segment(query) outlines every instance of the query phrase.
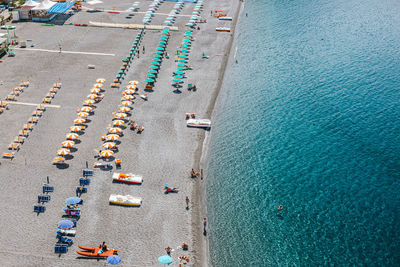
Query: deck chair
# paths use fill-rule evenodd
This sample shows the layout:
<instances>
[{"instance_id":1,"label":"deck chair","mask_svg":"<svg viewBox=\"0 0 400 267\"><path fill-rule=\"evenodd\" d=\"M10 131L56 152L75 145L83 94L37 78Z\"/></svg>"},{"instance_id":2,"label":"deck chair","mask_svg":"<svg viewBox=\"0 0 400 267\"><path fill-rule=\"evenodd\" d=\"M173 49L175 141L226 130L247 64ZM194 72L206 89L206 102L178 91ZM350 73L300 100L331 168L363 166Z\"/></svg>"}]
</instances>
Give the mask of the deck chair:
<instances>
[{"instance_id":1,"label":"deck chair","mask_svg":"<svg viewBox=\"0 0 400 267\"><path fill-rule=\"evenodd\" d=\"M60 83L54 83L53 85L53 89L54 88L60 89L62 84Z\"/></svg>"},{"instance_id":2,"label":"deck chair","mask_svg":"<svg viewBox=\"0 0 400 267\"><path fill-rule=\"evenodd\" d=\"M68 245L66 244L56 244L55 247L55 253L64 254L62 253L67 253L68 251Z\"/></svg>"},{"instance_id":3,"label":"deck chair","mask_svg":"<svg viewBox=\"0 0 400 267\"><path fill-rule=\"evenodd\" d=\"M26 130L20 130L19 132L19 136L28 137L29 136L29 132Z\"/></svg>"},{"instance_id":4,"label":"deck chair","mask_svg":"<svg viewBox=\"0 0 400 267\"><path fill-rule=\"evenodd\" d=\"M9 150L19 150L20 144L21 143L11 143L8 147Z\"/></svg>"},{"instance_id":5,"label":"deck chair","mask_svg":"<svg viewBox=\"0 0 400 267\"><path fill-rule=\"evenodd\" d=\"M73 241L72 239L64 237L60 234L57 231L57 238L60 243L65 243L69 245L70 246L72 245Z\"/></svg>"},{"instance_id":6,"label":"deck chair","mask_svg":"<svg viewBox=\"0 0 400 267\"><path fill-rule=\"evenodd\" d=\"M30 123L37 123L38 121L38 117L32 117L27 121Z\"/></svg>"},{"instance_id":7,"label":"deck chair","mask_svg":"<svg viewBox=\"0 0 400 267\"><path fill-rule=\"evenodd\" d=\"M14 153L3 153L3 158L12 159L14 158Z\"/></svg>"},{"instance_id":8,"label":"deck chair","mask_svg":"<svg viewBox=\"0 0 400 267\"><path fill-rule=\"evenodd\" d=\"M46 109L45 105L43 104L39 104L36 109L37 110L41 111L45 111Z\"/></svg>"}]
</instances>

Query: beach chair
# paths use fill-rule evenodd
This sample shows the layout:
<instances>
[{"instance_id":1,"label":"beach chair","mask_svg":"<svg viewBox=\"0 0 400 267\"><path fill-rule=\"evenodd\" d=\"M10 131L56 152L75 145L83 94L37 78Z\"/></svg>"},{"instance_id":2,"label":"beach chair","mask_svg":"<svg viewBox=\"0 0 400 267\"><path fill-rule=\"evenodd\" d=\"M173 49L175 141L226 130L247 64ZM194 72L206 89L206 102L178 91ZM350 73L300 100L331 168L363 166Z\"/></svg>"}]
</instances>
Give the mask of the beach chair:
<instances>
[{"instance_id":1,"label":"beach chair","mask_svg":"<svg viewBox=\"0 0 400 267\"><path fill-rule=\"evenodd\" d=\"M53 98L49 97L45 97L42 101L42 103L49 104L51 103L51 99Z\"/></svg>"},{"instance_id":2,"label":"beach chair","mask_svg":"<svg viewBox=\"0 0 400 267\"><path fill-rule=\"evenodd\" d=\"M0 101L0 107L3 108L8 109L8 103L4 101Z\"/></svg>"},{"instance_id":3,"label":"beach chair","mask_svg":"<svg viewBox=\"0 0 400 267\"><path fill-rule=\"evenodd\" d=\"M38 195L38 202L46 202L50 201L51 198L50 195Z\"/></svg>"},{"instance_id":4,"label":"beach chair","mask_svg":"<svg viewBox=\"0 0 400 267\"><path fill-rule=\"evenodd\" d=\"M44 213L46 209L46 207L44 206L39 205L35 205L34 208L34 212L39 213L37 214L41 213Z\"/></svg>"},{"instance_id":5,"label":"beach chair","mask_svg":"<svg viewBox=\"0 0 400 267\"><path fill-rule=\"evenodd\" d=\"M148 84L148 85L145 86L145 90L153 90L153 86Z\"/></svg>"},{"instance_id":6,"label":"beach chair","mask_svg":"<svg viewBox=\"0 0 400 267\"><path fill-rule=\"evenodd\" d=\"M93 176L93 170L89 169L83 169L83 176L85 177L89 176Z\"/></svg>"},{"instance_id":7,"label":"beach chair","mask_svg":"<svg viewBox=\"0 0 400 267\"><path fill-rule=\"evenodd\" d=\"M39 104L36 109L37 110L41 111L45 111L46 109L45 105L43 104Z\"/></svg>"},{"instance_id":8,"label":"beach chair","mask_svg":"<svg viewBox=\"0 0 400 267\"><path fill-rule=\"evenodd\" d=\"M9 94L8 96L7 94L6 100L9 101L15 101L16 100L16 96L13 94Z\"/></svg>"},{"instance_id":9,"label":"beach chair","mask_svg":"<svg viewBox=\"0 0 400 267\"><path fill-rule=\"evenodd\" d=\"M42 117L43 111L37 110L33 112L32 115L33 116L40 117L41 115Z\"/></svg>"},{"instance_id":10,"label":"beach chair","mask_svg":"<svg viewBox=\"0 0 400 267\"><path fill-rule=\"evenodd\" d=\"M204 59L208 59L210 57L208 56L204 53L202 53L202 58Z\"/></svg>"},{"instance_id":11,"label":"beach chair","mask_svg":"<svg viewBox=\"0 0 400 267\"><path fill-rule=\"evenodd\" d=\"M28 87L29 86L29 82L27 81L28 82L23 82L19 85L22 87Z\"/></svg>"},{"instance_id":12,"label":"beach chair","mask_svg":"<svg viewBox=\"0 0 400 267\"><path fill-rule=\"evenodd\" d=\"M13 95L18 96L20 95L20 91L15 89L12 91L12 93Z\"/></svg>"},{"instance_id":13,"label":"beach chair","mask_svg":"<svg viewBox=\"0 0 400 267\"><path fill-rule=\"evenodd\" d=\"M29 136L29 132L26 130L20 130L19 132L19 136L28 137Z\"/></svg>"},{"instance_id":14,"label":"beach chair","mask_svg":"<svg viewBox=\"0 0 400 267\"><path fill-rule=\"evenodd\" d=\"M80 181L80 186L83 186L90 185L90 178L80 178L79 183Z\"/></svg>"},{"instance_id":15,"label":"beach chair","mask_svg":"<svg viewBox=\"0 0 400 267\"><path fill-rule=\"evenodd\" d=\"M4 109L5 108L1 108L0 106L0 114L3 113Z\"/></svg>"},{"instance_id":16,"label":"beach chair","mask_svg":"<svg viewBox=\"0 0 400 267\"><path fill-rule=\"evenodd\" d=\"M65 243L69 245L70 246L72 245L73 241L72 239L64 237L58 232L57 231L57 235L56 237L60 243Z\"/></svg>"},{"instance_id":17,"label":"beach chair","mask_svg":"<svg viewBox=\"0 0 400 267\"><path fill-rule=\"evenodd\" d=\"M8 147L9 150L19 150L20 144L21 143L11 143Z\"/></svg>"},{"instance_id":18,"label":"beach chair","mask_svg":"<svg viewBox=\"0 0 400 267\"><path fill-rule=\"evenodd\" d=\"M30 123L26 124L24 124L23 128L24 126L24 130L30 130L30 132L33 128L33 125Z\"/></svg>"},{"instance_id":19,"label":"beach chair","mask_svg":"<svg viewBox=\"0 0 400 267\"><path fill-rule=\"evenodd\" d=\"M117 169L121 169L121 163L122 163L121 159L115 159L115 164Z\"/></svg>"},{"instance_id":20,"label":"beach chair","mask_svg":"<svg viewBox=\"0 0 400 267\"><path fill-rule=\"evenodd\" d=\"M87 193L87 188L82 186L78 186L76 189L76 195L79 196L83 193Z\"/></svg>"},{"instance_id":21,"label":"beach chair","mask_svg":"<svg viewBox=\"0 0 400 267\"><path fill-rule=\"evenodd\" d=\"M3 153L3 158L12 159L14 158L14 153Z\"/></svg>"},{"instance_id":22,"label":"beach chair","mask_svg":"<svg viewBox=\"0 0 400 267\"><path fill-rule=\"evenodd\" d=\"M54 88L50 89L50 92L53 93L57 93L58 89L59 88L53 87Z\"/></svg>"},{"instance_id":23,"label":"beach chair","mask_svg":"<svg viewBox=\"0 0 400 267\"><path fill-rule=\"evenodd\" d=\"M32 117L27 121L30 123L37 123L38 121L38 117Z\"/></svg>"},{"instance_id":24,"label":"beach chair","mask_svg":"<svg viewBox=\"0 0 400 267\"><path fill-rule=\"evenodd\" d=\"M68 252L68 244L61 244L59 243L55 245L55 253L63 254Z\"/></svg>"},{"instance_id":25,"label":"beach chair","mask_svg":"<svg viewBox=\"0 0 400 267\"><path fill-rule=\"evenodd\" d=\"M15 137L13 141L14 143L18 143L23 144L25 139L24 137L18 136L16 137Z\"/></svg>"},{"instance_id":26,"label":"beach chair","mask_svg":"<svg viewBox=\"0 0 400 267\"><path fill-rule=\"evenodd\" d=\"M47 184L44 184L42 190L43 188L43 193L47 193L55 191L54 190L54 186L51 186Z\"/></svg>"},{"instance_id":27,"label":"beach chair","mask_svg":"<svg viewBox=\"0 0 400 267\"><path fill-rule=\"evenodd\" d=\"M53 89L54 88L60 89L62 84L60 83L54 83L53 85Z\"/></svg>"}]
</instances>

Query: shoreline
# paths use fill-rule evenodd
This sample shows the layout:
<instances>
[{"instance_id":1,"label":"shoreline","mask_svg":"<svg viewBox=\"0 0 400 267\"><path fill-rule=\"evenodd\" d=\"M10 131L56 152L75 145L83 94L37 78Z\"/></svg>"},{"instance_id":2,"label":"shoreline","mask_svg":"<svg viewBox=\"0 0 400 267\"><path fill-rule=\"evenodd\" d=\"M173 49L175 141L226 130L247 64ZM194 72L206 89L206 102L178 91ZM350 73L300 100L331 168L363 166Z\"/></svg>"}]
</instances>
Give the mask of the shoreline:
<instances>
[{"instance_id":1,"label":"shoreline","mask_svg":"<svg viewBox=\"0 0 400 267\"><path fill-rule=\"evenodd\" d=\"M196 150L194 154L194 169L199 170L203 169L205 173L202 180L197 180L193 187L192 195L191 196L193 201L200 204L196 208L192 208L191 222L192 226L192 237L194 246L194 264L202 266L211 266L209 254L210 250L208 238L203 236L200 230L202 227L201 223L203 216L207 217L206 186L206 180L207 174L206 163L208 159L208 150L204 150L209 148L210 136L210 132L203 131L197 144ZM240 13L243 8L244 2L239 0L236 9L231 26L230 38L224 49L224 56L218 72L217 84L213 90L212 95L205 113L207 118L211 118L214 111L216 103L222 87L229 60L232 55L232 49L236 34L236 27L238 23Z\"/></svg>"}]
</instances>

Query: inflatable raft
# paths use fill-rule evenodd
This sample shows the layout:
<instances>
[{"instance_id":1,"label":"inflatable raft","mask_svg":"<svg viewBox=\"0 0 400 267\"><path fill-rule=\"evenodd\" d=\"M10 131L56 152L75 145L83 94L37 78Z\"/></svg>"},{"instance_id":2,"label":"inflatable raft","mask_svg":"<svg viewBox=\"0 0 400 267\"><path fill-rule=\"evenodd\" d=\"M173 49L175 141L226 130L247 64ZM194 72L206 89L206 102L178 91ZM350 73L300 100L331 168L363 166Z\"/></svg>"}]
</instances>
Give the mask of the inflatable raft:
<instances>
[{"instance_id":1,"label":"inflatable raft","mask_svg":"<svg viewBox=\"0 0 400 267\"><path fill-rule=\"evenodd\" d=\"M102 257L107 257L111 255L114 255L114 252L118 252L118 250L116 249L108 249L108 250L103 252L99 247L89 247L78 245L78 247L85 251L75 251L79 254L83 256L92 257L97 257L95 258ZM99 253L100 251L100 255Z\"/></svg>"},{"instance_id":2,"label":"inflatable raft","mask_svg":"<svg viewBox=\"0 0 400 267\"><path fill-rule=\"evenodd\" d=\"M113 175L112 177L115 182L129 183L136 184L141 184L143 181L143 177L138 175L135 175L131 173L113 173Z\"/></svg>"},{"instance_id":3,"label":"inflatable raft","mask_svg":"<svg viewBox=\"0 0 400 267\"><path fill-rule=\"evenodd\" d=\"M142 199L140 198L134 197L130 195L123 195L111 194L109 198L109 202L110 204L128 206L141 206L142 202Z\"/></svg>"},{"instance_id":4,"label":"inflatable raft","mask_svg":"<svg viewBox=\"0 0 400 267\"><path fill-rule=\"evenodd\" d=\"M211 121L207 119L190 119L188 120L187 121L187 126L190 127L194 127L207 128L211 127Z\"/></svg>"}]
</instances>

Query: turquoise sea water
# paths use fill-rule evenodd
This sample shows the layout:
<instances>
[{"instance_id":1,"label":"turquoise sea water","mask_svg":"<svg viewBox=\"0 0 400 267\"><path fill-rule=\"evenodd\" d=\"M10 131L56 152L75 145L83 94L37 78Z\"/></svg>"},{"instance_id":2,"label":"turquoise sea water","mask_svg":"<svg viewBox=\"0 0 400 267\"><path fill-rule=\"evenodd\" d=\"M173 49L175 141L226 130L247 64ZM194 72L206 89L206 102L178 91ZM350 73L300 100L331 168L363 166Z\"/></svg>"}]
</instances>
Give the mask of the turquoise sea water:
<instances>
[{"instance_id":1,"label":"turquoise sea water","mask_svg":"<svg viewBox=\"0 0 400 267\"><path fill-rule=\"evenodd\" d=\"M229 68L215 113L210 146L207 182L207 191L210 251L212 266L400 266L400 4L398 0L247 0L238 27L239 31L237 57L239 63ZM281 213L277 209L277 205L284 205Z\"/></svg>"}]
</instances>

